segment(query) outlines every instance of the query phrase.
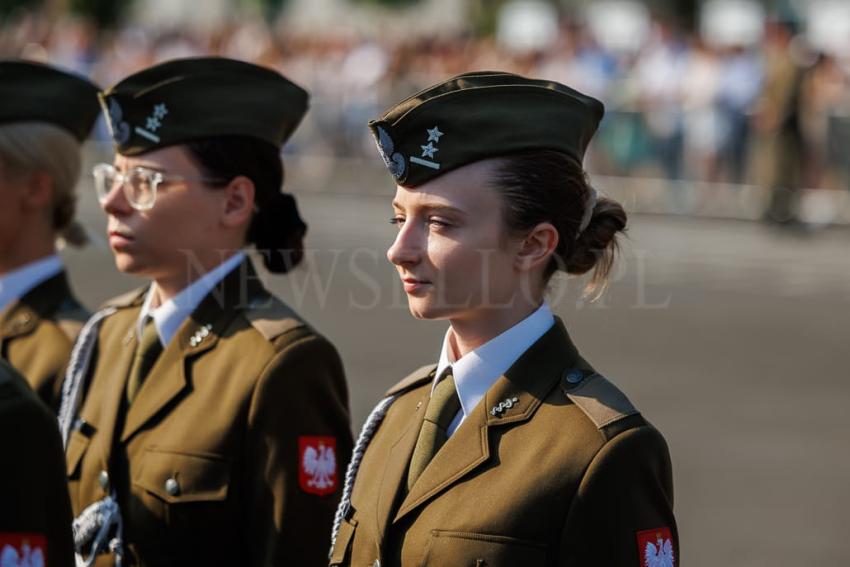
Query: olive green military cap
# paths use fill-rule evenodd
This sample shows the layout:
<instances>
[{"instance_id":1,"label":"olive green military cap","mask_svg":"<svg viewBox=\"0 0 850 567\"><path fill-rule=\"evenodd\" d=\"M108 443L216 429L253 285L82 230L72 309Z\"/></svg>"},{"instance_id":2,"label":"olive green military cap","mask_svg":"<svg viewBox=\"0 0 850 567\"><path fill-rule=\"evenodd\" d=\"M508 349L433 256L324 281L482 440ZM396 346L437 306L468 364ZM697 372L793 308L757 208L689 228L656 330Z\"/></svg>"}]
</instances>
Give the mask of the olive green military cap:
<instances>
[{"instance_id":1,"label":"olive green military cap","mask_svg":"<svg viewBox=\"0 0 850 567\"><path fill-rule=\"evenodd\" d=\"M531 79L510 73L485 71L463 74L428 88L398 103L369 125L385 163L398 184L408 187L415 187L456 168L479 160L531 150L556 150L571 156L581 162L587 146L604 114L604 108L601 102L557 82Z\"/></svg>"},{"instance_id":2,"label":"olive green military cap","mask_svg":"<svg viewBox=\"0 0 850 567\"><path fill-rule=\"evenodd\" d=\"M66 130L81 142L86 139L100 111L97 95L99 89L91 82L83 78L44 64L19 60L2 60L0 64L0 124L16 122L35 121L53 124Z\"/></svg>"},{"instance_id":3,"label":"olive green military cap","mask_svg":"<svg viewBox=\"0 0 850 567\"><path fill-rule=\"evenodd\" d=\"M167 146L205 138L224 136L247 136L261 139L279 147L287 140L300 122L308 108L308 92L273 70L237 60L215 57L204 57L173 60L146 69L124 79L100 95L101 103L106 113L118 153L129 156L140 154Z\"/></svg>"}]
</instances>

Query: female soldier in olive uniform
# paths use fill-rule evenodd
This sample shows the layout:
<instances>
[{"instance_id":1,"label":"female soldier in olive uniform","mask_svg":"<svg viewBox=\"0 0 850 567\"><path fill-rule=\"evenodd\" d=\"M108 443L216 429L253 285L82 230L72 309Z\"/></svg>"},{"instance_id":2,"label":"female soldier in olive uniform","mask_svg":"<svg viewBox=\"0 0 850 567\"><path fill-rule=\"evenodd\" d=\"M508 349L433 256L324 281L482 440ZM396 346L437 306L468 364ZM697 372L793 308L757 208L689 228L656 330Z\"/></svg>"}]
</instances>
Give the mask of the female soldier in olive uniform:
<instances>
[{"instance_id":1,"label":"female soldier in olive uniform","mask_svg":"<svg viewBox=\"0 0 850 567\"><path fill-rule=\"evenodd\" d=\"M351 452L347 393L341 362L333 346L263 286L241 248L246 241L255 244L270 271L284 273L301 259L304 227L291 196L280 193L282 171L279 151L307 109L307 93L274 71L231 59L203 58L169 61L130 76L101 95L119 152L113 164L95 166L95 180L101 204L108 217L109 241L119 270L151 279L150 286L112 301L88 322L75 348L64 388L60 421L67 438L66 454L77 550L84 558L101 553L95 564L194 565L320 565L326 557L326 539L340 491L341 471Z\"/></svg>"},{"instance_id":2,"label":"female soldier in olive uniform","mask_svg":"<svg viewBox=\"0 0 850 567\"><path fill-rule=\"evenodd\" d=\"M355 449L333 535L331 565L418 566L674 566L678 549L672 506L671 466L665 441L618 389L579 355L561 320L553 315L543 298L548 280L558 268L575 275L594 270L593 285L603 284L627 218L619 204L597 196L588 183L580 161L603 113L602 103L557 83L533 80L506 73L470 73L431 87L398 104L370 125L385 160L398 185L393 204L398 233L388 255L403 282L412 314L418 318L450 320L439 363L416 371L392 388L369 418Z\"/></svg>"},{"instance_id":3,"label":"female soldier in olive uniform","mask_svg":"<svg viewBox=\"0 0 850 567\"><path fill-rule=\"evenodd\" d=\"M30 385L50 407L57 406L61 370L68 361L72 344L88 314L72 293L55 243L58 236L74 246L86 242L81 227L73 222L76 200L74 193L81 165L80 144L84 141L100 111L96 87L88 81L41 64L18 61L2 61L0 65L0 174L0 333L0 357L6 359L24 375Z\"/></svg>"}]
</instances>

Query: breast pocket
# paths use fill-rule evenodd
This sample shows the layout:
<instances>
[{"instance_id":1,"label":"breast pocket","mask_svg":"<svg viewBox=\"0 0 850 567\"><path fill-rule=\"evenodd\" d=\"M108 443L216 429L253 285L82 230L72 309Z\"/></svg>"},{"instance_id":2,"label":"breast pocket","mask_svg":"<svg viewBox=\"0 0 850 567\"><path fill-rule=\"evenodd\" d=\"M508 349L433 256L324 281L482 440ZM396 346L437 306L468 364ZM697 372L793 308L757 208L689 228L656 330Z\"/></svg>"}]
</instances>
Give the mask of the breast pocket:
<instances>
[{"instance_id":1,"label":"breast pocket","mask_svg":"<svg viewBox=\"0 0 850 567\"><path fill-rule=\"evenodd\" d=\"M434 530L425 553L423 567L514 567L518 566L529 567L544 566L546 559L546 547L543 543L505 536L466 532Z\"/></svg>"},{"instance_id":2,"label":"breast pocket","mask_svg":"<svg viewBox=\"0 0 850 567\"><path fill-rule=\"evenodd\" d=\"M135 492L148 502L147 511L172 528L187 528L195 530L201 526L208 526L214 532L227 527L229 515L225 507L230 483L231 461L220 456L208 454L191 454L150 447L145 450L141 466L134 475L133 482Z\"/></svg>"}]
</instances>

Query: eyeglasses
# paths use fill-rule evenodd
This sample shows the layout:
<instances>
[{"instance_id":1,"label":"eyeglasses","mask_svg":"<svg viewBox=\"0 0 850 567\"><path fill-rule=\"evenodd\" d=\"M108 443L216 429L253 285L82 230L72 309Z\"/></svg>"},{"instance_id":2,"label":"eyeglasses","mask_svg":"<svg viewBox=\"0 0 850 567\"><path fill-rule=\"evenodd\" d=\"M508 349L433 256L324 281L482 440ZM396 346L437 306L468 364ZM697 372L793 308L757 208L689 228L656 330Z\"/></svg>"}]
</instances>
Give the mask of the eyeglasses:
<instances>
[{"instance_id":1,"label":"eyeglasses","mask_svg":"<svg viewBox=\"0 0 850 567\"><path fill-rule=\"evenodd\" d=\"M92 173L99 202L103 204L112 190L117 186L121 186L130 205L135 209L141 211L151 209L156 201L157 190L160 184L169 182L196 181L213 184L219 184L228 182L223 179L203 177L191 177L165 174L158 171L143 167L135 167L124 173L118 171L112 164L101 163L94 166Z\"/></svg>"}]
</instances>

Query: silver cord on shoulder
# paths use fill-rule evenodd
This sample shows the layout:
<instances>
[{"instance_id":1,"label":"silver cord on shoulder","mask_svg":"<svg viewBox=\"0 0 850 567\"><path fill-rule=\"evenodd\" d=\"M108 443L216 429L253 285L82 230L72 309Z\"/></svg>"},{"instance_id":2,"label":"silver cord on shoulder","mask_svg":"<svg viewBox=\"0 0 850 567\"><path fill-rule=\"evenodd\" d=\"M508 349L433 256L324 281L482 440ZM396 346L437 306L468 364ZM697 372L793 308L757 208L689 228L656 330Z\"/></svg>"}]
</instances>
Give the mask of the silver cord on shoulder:
<instances>
[{"instance_id":1,"label":"silver cord on shoulder","mask_svg":"<svg viewBox=\"0 0 850 567\"><path fill-rule=\"evenodd\" d=\"M100 325L104 319L116 311L114 307L109 307L95 313L86 323L73 347L63 384L61 402L58 420L63 442L66 448L80 399L82 385L90 363Z\"/></svg>"},{"instance_id":2,"label":"silver cord on shoulder","mask_svg":"<svg viewBox=\"0 0 850 567\"><path fill-rule=\"evenodd\" d=\"M345 477L342 496L335 515L332 530L329 557L333 552L339 531L343 520L346 516L351 506L351 495L356 476L365 451L392 403L398 398L398 394L382 399L372 411L366 420L362 428L354 447L351 460L348 466Z\"/></svg>"},{"instance_id":3,"label":"silver cord on shoulder","mask_svg":"<svg viewBox=\"0 0 850 567\"><path fill-rule=\"evenodd\" d=\"M598 199L598 192L594 187L589 185L589 193L582 218L579 227L576 237L577 239L590 224Z\"/></svg>"}]
</instances>

